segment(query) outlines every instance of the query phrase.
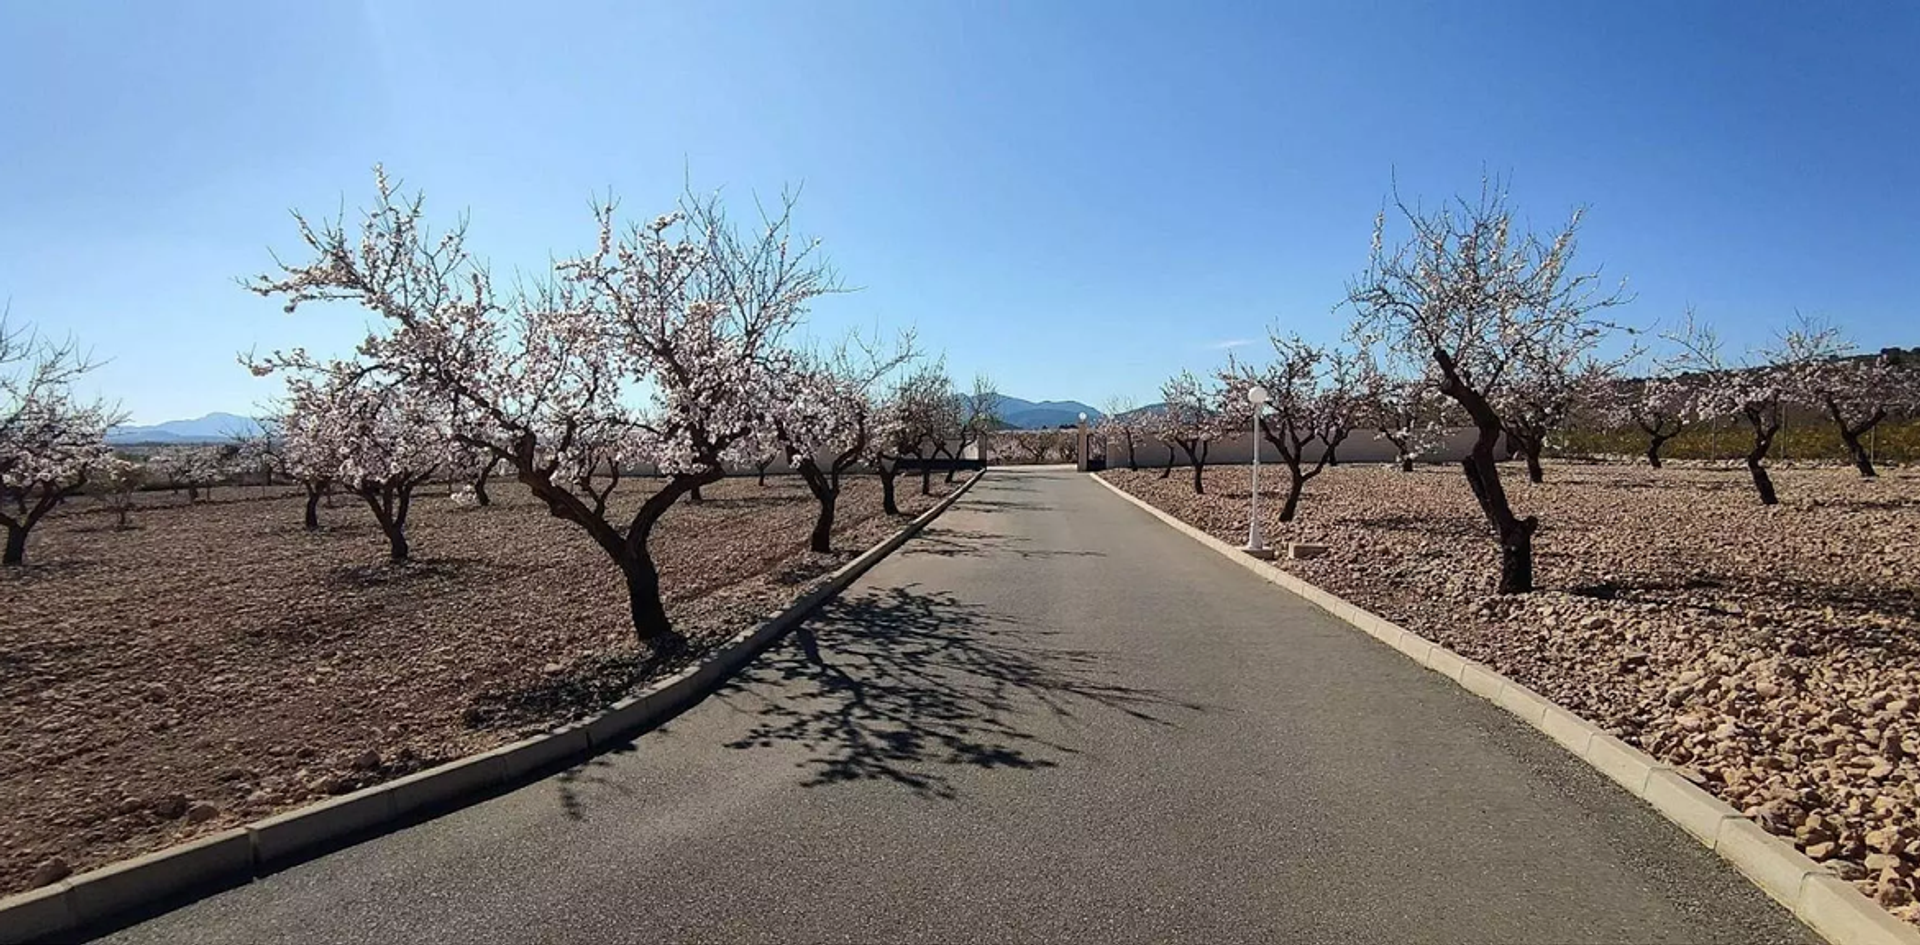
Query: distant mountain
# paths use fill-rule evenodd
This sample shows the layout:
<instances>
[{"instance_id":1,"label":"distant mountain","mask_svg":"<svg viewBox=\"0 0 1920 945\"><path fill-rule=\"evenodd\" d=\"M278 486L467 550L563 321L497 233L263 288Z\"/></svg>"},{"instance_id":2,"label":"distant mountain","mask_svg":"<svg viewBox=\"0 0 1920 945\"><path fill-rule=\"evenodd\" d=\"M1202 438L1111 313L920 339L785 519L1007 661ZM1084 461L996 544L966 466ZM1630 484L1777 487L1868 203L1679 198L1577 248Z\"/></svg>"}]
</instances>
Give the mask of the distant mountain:
<instances>
[{"instance_id":1,"label":"distant mountain","mask_svg":"<svg viewBox=\"0 0 1920 945\"><path fill-rule=\"evenodd\" d=\"M148 444L181 444L227 442L237 436L256 435L262 430L253 419L216 411L197 419L169 421L152 425L123 425L109 430L106 438L109 443L115 445Z\"/></svg>"},{"instance_id":2,"label":"distant mountain","mask_svg":"<svg viewBox=\"0 0 1920 945\"><path fill-rule=\"evenodd\" d=\"M999 394L997 412L1006 427L1018 429L1037 429L1076 424L1080 413L1086 413L1090 422L1105 416L1094 407L1075 401L1044 401L1036 402Z\"/></svg>"},{"instance_id":3,"label":"distant mountain","mask_svg":"<svg viewBox=\"0 0 1920 945\"><path fill-rule=\"evenodd\" d=\"M1167 405L1163 402L1146 405L1117 415L1116 419L1126 419L1151 416L1166 413Z\"/></svg>"}]
</instances>

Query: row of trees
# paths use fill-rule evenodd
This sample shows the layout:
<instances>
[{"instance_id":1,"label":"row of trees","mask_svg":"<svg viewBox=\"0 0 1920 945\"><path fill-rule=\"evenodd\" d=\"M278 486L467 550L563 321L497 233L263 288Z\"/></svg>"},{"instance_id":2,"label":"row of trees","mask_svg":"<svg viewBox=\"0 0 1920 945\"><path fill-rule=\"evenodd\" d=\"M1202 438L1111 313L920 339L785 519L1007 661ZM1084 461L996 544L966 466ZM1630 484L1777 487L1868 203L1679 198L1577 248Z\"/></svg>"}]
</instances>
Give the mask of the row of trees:
<instances>
[{"instance_id":1,"label":"row of trees","mask_svg":"<svg viewBox=\"0 0 1920 945\"><path fill-rule=\"evenodd\" d=\"M487 504L489 480L508 477L599 546L626 578L633 628L643 644L667 649L679 644L663 608L650 537L662 515L735 467L764 469L781 458L805 481L819 508L809 547L826 552L844 474L859 465L879 472L886 511L899 514L894 483L903 464L921 460L921 490L931 491L930 459L953 458L995 425L998 396L983 375L966 394L956 390L942 363L921 358L910 333L887 345L857 336L826 352L795 339L810 303L841 288L815 242L792 236L790 195L747 227L733 223L716 197L687 194L665 215L623 225L611 201L594 207L594 248L512 288L496 288L488 267L469 250L464 221L443 234L430 233L421 196L403 196L376 167L374 202L350 223L344 216L318 223L294 214L303 256L243 282L252 292L280 300L288 313L321 302L345 302L378 316L350 358L321 358L299 349L243 358L254 374L283 376L287 394L265 433L221 454L185 450L151 457L146 475L199 493L238 464L307 487L306 526L317 527L316 502L335 488L361 497L386 535L394 562L409 558L406 527L416 489L440 475L467 479L474 504ZM0 432L0 469L9 502L28 511L6 517L9 564L21 561L27 531L46 511L102 475L113 458L103 439L112 411L71 400L71 380L91 365L73 351L6 334L0 364L24 364L4 381L9 414ZM612 492L638 469L658 478L657 486L629 513L615 512Z\"/></svg>"},{"instance_id":2,"label":"row of trees","mask_svg":"<svg viewBox=\"0 0 1920 945\"><path fill-rule=\"evenodd\" d=\"M1504 489L1499 462L1519 456L1532 482L1544 480L1543 453L1573 425L1631 427L1645 436L1645 458L1659 468L1663 445L1691 425L1738 417L1751 436L1743 457L1760 503L1779 501L1764 462L1788 407L1816 410L1834 426L1862 478L1877 474L1862 439L1887 418L1920 410L1920 367L1889 353L1862 356L1836 326L1804 318L1779 333L1775 344L1730 358L1712 330L1689 313L1675 331L1655 332L1621 326L1602 316L1627 300L1623 285L1604 286L1597 270L1579 270L1574 263L1581 212L1545 236L1521 228L1498 182L1489 182L1478 197L1424 212L1393 199L1407 233L1396 246L1387 239L1387 214L1377 216L1370 264L1349 282L1345 302L1355 317L1340 344L1316 345L1295 336L1272 335L1273 359L1262 366L1232 361L1209 377L1183 371L1164 384L1159 409L1129 413L1116 409L1102 424L1109 443L1123 444L1130 467L1143 444L1164 445L1169 476L1177 449L1192 470L1194 490L1204 491L1203 471L1212 441L1242 435L1254 425L1247 392L1258 384L1269 396L1258 430L1290 472L1281 520L1294 518L1306 483L1338 460L1338 447L1357 429L1392 442L1403 471L1441 442L1445 430L1466 428L1473 438L1460 467L1502 551L1501 592L1532 589L1532 539L1539 521L1515 513ZM1649 377L1625 378L1632 365L1650 366Z\"/></svg>"},{"instance_id":3,"label":"row of trees","mask_svg":"<svg viewBox=\"0 0 1920 945\"><path fill-rule=\"evenodd\" d=\"M984 378L970 396L956 393L942 365L919 358L910 334L887 346L857 337L826 353L795 342L810 303L841 288L815 242L792 236L790 195L748 227L736 226L716 197L687 194L667 214L623 226L611 201L594 208L594 248L510 289L496 289L488 269L468 249L464 222L440 236L429 234L421 196L402 197L377 168L375 201L350 228L342 218L318 224L294 215L307 256L247 282L253 292L282 300L288 312L316 302L349 302L379 317L351 359L322 360L298 350L248 359L255 373L285 375L288 388L279 449L284 474L304 482L338 484L363 498L389 537L393 559L406 559L405 526L413 490L450 463L472 473L477 500L489 475L509 475L558 518L576 525L625 576L635 632L644 644L670 648L678 642L664 611L650 537L662 514L735 466L764 467L782 456L804 480L820 508L809 546L826 551L844 473L862 463L879 471L886 510L897 514L894 480L903 462L951 451L991 424L992 395ZM609 501L620 480L641 467L661 480L632 513L616 513Z\"/></svg>"}]
</instances>

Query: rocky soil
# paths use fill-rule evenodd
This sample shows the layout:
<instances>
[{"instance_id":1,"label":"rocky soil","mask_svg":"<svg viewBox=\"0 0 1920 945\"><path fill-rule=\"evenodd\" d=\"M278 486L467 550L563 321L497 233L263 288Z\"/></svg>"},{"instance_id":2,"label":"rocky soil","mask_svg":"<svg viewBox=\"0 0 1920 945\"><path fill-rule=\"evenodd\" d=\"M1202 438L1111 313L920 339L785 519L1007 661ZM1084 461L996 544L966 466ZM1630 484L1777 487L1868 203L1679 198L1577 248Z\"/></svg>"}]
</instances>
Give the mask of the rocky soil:
<instances>
[{"instance_id":1,"label":"rocky soil","mask_svg":"<svg viewBox=\"0 0 1920 945\"><path fill-rule=\"evenodd\" d=\"M1409 475L1381 467L1339 467L1312 481L1294 524L1276 521L1284 470L1263 469L1263 509L1269 542L1325 542L1327 557L1278 563L1316 584L1517 679L1668 763L1857 885L1902 918L1919 923L1920 793L1920 470L1890 469L1878 481L1862 481L1852 470L1792 468L1774 472L1782 505L1759 506L1744 470L1553 464L1542 485L1529 485L1519 466L1504 470L1503 481L1519 514L1539 515L1536 594L1494 596L1499 554L1462 474L1454 467L1424 467ZM1108 480L1225 540L1245 541L1249 492L1246 466L1208 470L1206 497L1193 494L1190 475L1117 471Z\"/></svg>"},{"instance_id":2,"label":"rocky soil","mask_svg":"<svg viewBox=\"0 0 1920 945\"><path fill-rule=\"evenodd\" d=\"M385 542L364 504L344 496L322 510L323 532L301 529L302 500L278 490L226 488L198 505L165 494L143 495L126 531L91 499L58 511L31 535L27 568L0 573L0 896L489 748L590 712L787 605L838 566L903 524L881 513L878 479L852 476L839 503L834 555L804 551L816 506L797 477L771 477L765 487L737 478L707 488L703 505L678 504L653 536L671 615L693 646L670 666L643 658L633 638L621 575L581 530L551 517L510 482L495 483L491 508L461 508L447 500L445 486L422 488L408 532L416 561L400 568L385 564ZM621 487L612 504L631 511L653 487L643 480ZM909 516L933 504L904 476L899 500Z\"/></svg>"}]
</instances>

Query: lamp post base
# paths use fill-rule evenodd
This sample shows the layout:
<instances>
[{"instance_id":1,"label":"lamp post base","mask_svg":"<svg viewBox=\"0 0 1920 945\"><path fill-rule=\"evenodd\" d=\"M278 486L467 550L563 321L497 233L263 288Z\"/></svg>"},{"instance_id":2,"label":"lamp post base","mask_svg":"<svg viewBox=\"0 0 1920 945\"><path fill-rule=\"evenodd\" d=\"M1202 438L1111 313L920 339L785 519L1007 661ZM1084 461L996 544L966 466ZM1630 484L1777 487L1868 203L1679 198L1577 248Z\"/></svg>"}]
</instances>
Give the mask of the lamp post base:
<instances>
[{"instance_id":1,"label":"lamp post base","mask_svg":"<svg viewBox=\"0 0 1920 945\"><path fill-rule=\"evenodd\" d=\"M1242 551L1252 557L1263 560L1272 560L1276 558L1277 554L1276 549L1271 547L1263 546L1258 547L1250 545L1242 548Z\"/></svg>"}]
</instances>

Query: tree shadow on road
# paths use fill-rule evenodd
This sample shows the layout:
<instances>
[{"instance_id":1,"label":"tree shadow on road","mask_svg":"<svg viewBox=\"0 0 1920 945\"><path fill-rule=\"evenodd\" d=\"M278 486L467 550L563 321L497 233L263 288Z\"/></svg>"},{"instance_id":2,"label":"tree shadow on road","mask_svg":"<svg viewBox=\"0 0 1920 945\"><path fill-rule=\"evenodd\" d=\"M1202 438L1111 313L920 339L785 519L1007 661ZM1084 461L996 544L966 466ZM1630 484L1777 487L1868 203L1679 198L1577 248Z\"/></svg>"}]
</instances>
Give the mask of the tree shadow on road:
<instances>
[{"instance_id":1,"label":"tree shadow on road","mask_svg":"<svg viewBox=\"0 0 1920 945\"><path fill-rule=\"evenodd\" d=\"M744 750L796 742L808 748L806 787L858 781L887 781L928 797L953 798L958 792L943 768L1036 770L1056 766L1055 757L1076 751L1024 728L1020 719L1037 715L1073 717L1092 712L1115 712L1145 724L1171 726L1156 711L1172 708L1199 711L1200 706L1112 681L1099 653L1047 644L1057 632L1014 626L949 593L906 586L871 590L829 605L722 690L721 698L759 717L746 734L727 746Z\"/></svg>"},{"instance_id":2,"label":"tree shadow on road","mask_svg":"<svg viewBox=\"0 0 1920 945\"><path fill-rule=\"evenodd\" d=\"M1021 547L1032 542L1031 538L949 527L932 527L924 531L898 553L900 557L926 556L949 557L977 556L985 557L997 554L1014 555L1026 560L1055 557L1106 557L1106 552L1088 549L1041 549Z\"/></svg>"}]
</instances>

